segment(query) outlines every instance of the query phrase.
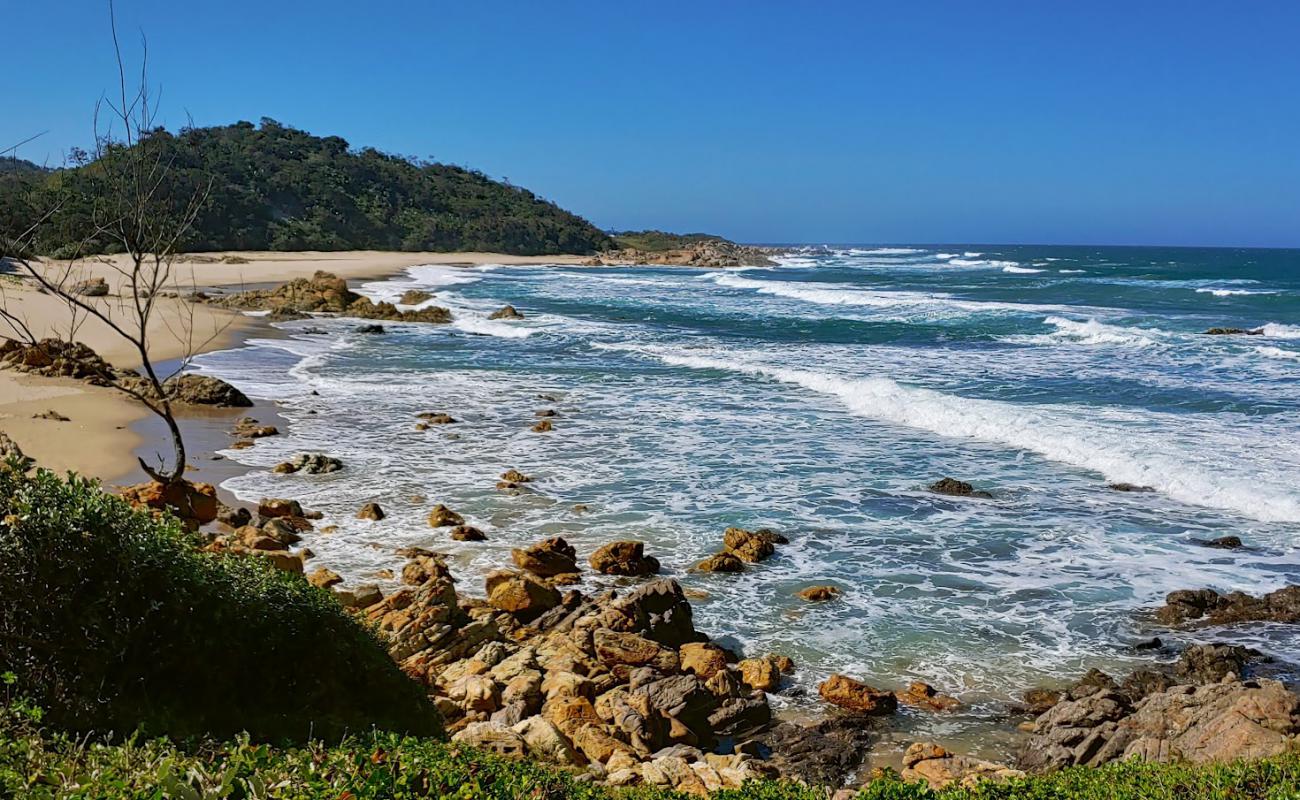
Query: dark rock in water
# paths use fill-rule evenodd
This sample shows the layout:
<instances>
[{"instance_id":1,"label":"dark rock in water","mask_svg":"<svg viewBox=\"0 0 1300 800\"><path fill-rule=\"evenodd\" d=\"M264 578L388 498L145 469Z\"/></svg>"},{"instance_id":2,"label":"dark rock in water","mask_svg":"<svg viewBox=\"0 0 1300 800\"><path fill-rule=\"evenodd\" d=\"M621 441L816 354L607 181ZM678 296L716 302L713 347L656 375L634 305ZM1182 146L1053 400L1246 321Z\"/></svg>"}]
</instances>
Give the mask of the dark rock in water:
<instances>
[{"instance_id":1,"label":"dark rock in water","mask_svg":"<svg viewBox=\"0 0 1300 800\"><path fill-rule=\"evenodd\" d=\"M788 722L779 724L755 740L760 750L783 776L802 781L810 786L839 787L849 783L861 765L873 742L875 722L871 718L844 716L835 716L809 726Z\"/></svg>"},{"instance_id":2,"label":"dark rock in water","mask_svg":"<svg viewBox=\"0 0 1300 800\"><path fill-rule=\"evenodd\" d=\"M524 319L524 315L516 310L512 305L507 305L489 315L489 320L509 319L513 320Z\"/></svg>"},{"instance_id":3,"label":"dark rock in water","mask_svg":"<svg viewBox=\"0 0 1300 800\"><path fill-rule=\"evenodd\" d=\"M1153 487L1121 482L1108 484L1108 488L1116 491L1138 493L1151 493L1156 491Z\"/></svg>"},{"instance_id":4,"label":"dark rock in water","mask_svg":"<svg viewBox=\"0 0 1300 800\"><path fill-rule=\"evenodd\" d=\"M976 490L972 484L949 477L945 477L929 486L929 491L940 494L954 496L992 499L992 494L986 491Z\"/></svg>"},{"instance_id":5,"label":"dark rock in water","mask_svg":"<svg viewBox=\"0 0 1300 800\"><path fill-rule=\"evenodd\" d=\"M434 298L434 295L426 291L417 289L406 290L398 301L399 305L418 305Z\"/></svg>"},{"instance_id":6,"label":"dark rock in water","mask_svg":"<svg viewBox=\"0 0 1300 800\"><path fill-rule=\"evenodd\" d=\"M1235 645L1213 643L1189 646L1182 654L1175 667L1175 673L1182 682L1194 684L1216 683L1222 680L1230 673L1240 678L1245 677L1247 666L1253 662L1267 660L1262 653L1254 649Z\"/></svg>"},{"instance_id":7,"label":"dark rock in water","mask_svg":"<svg viewBox=\"0 0 1300 800\"><path fill-rule=\"evenodd\" d=\"M480 530L472 526L464 525L460 525L453 528L450 534L450 538L457 541L485 541L488 537Z\"/></svg>"},{"instance_id":8,"label":"dark rock in water","mask_svg":"<svg viewBox=\"0 0 1300 800\"><path fill-rule=\"evenodd\" d=\"M799 598L809 602L825 602L834 600L841 596L842 592L838 587L827 585L809 587L799 590L796 594Z\"/></svg>"},{"instance_id":9,"label":"dark rock in water","mask_svg":"<svg viewBox=\"0 0 1300 800\"><path fill-rule=\"evenodd\" d=\"M273 471L283 474L290 474L300 472L308 474L324 474L342 470L344 465L340 459L317 453L315 454L300 454L290 461L276 465Z\"/></svg>"},{"instance_id":10,"label":"dark rock in water","mask_svg":"<svg viewBox=\"0 0 1300 800\"><path fill-rule=\"evenodd\" d=\"M576 560L576 550L561 537L551 537L527 548L516 548L511 551L512 560L517 567L540 577L553 577L559 575L568 575L578 572Z\"/></svg>"},{"instance_id":11,"label":"dark rock in water","mask_svg":"<svg viewBox=\"0 0 1300 800\"><path fill-rule=\"evenodd\" d=\"M328 333L325 329L313 326L311 327L303 328L295 332L306 335L325 335Z\"/></svg>"},{"instance_id":12,"label":"dark rock in water","mask_svg":"<svg viewBox=\"0 0 1300 800\"><path fill-rule=\"evenodd\" d=\"M357 518L359 519L375 521L382 521L386 516L386 514L378 503L372 502L368 502L358 511Z\"/></svg>"},{"instance_id":13,"label":"dark rock in water","mask_svg":"<svg viewBox=\"0 0 1300 800\"><path fill-rule=\"evenodd\" d=\"M307 314L287 308L278 308L269 312L263 319L272 322L281 322L303 320L311 317Z\"/></svg>"},{"instance_id":14,"label":"dark rock in water","mask_svg":"<svg viewBox=\"0 0 1300 800\"><path fill-rule=\"evenodd\" d=\"M1243 542L1238 536L1232 535L1206 540L1196 540L1197 543L1206 547L1220 549L1239 549L1243 547Z\"/></svg>"},{"instance_id":15,"label":"dark rock in water","mask_svg":"<svg viewBox=\"0 0 1300 800\"><path fill-rule=\"evenodd\" d=\"M368 324L359 326L354 329L354 333L365 334L384 334L386 331L383 325L377 324Z\"/></svg>"},{"instance_id":16,"label":"dark rock in water","mask_svg":"<svg viewBox=\"0 0 1300 800\"><path fill-rule=\"evenodd\" d=\"M1174 591L1166 596L1166 605L1155 610L1156 619L1167 625L1177 625L1193 622L1215 625L1261 621L1288 623L1300 623L1300 585L1292 585L1258 597L1239 592L1222 595L1211 589Z\"/></svg>"},{"instance_id":17,"label":"dark rock in water","mask_svg":"<svg viewBox=\"0 0 1300 800\"><path fill-rule=\"evenodd\" d=\"M1230 327L1211 327L1203 333L1206 335L1263 335L1263 329L1246 329Z\"/></svg>"},{"instance_id":18,"label":"dark rock in water","mask_svg":"<svg viewBox=\"0 0 1300 800\"><path fill-rule=\"evenodd\" d=\"M1158 637L1152 637L1152 638L1135 644L1131 647L1136 651L1157 650L1163 647L1163 641Z\"/></svg>"},{"instance_id":19,"label":"dark rock in water","mask_svg":"<svg viewBox=\"0 0 1300 800\"><path fill-rule=\"evenodd\" d=\"M722 552L709 557L699 562L694 569L699 572L718 573L741 573L745 568L744 562L730 553Z\"/></svg>"}]
</instances>

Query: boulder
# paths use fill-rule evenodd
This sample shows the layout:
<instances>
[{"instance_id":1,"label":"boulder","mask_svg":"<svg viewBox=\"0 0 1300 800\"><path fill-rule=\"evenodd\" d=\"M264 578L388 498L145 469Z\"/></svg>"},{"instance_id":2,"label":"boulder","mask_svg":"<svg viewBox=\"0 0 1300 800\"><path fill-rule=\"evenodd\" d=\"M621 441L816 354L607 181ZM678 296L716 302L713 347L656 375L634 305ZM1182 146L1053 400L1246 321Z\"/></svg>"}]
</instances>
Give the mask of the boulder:
<instances>
[{"instance_id":1,"label":"boulder","mask_svg":"<svg viewBox=\"0 0 1300 800\"><path fill-rule=\"evenodd\" d=\"M726 550L741 559L752 563L764 560L775 552L775 545L787 543L788 539L781 535L766 529L751 531L731 526L724 533L724 546Z\"/></svg>"},{"instance_id":2,"label":"boulder","mask_svg":"<svg viewBox=\"0 0 1300 800\"><path fill-rule=\"evenodd\" d=\"M1291 585L1257 597L1241 592L1233 592L1223 595L1211 589L1173 591L1166 596L1166 604L1155 611L1156 619L1167 625L1180 625L1192 622L1214 625L1264 621L1282 623L1300 623L1300 585Z\"/></svg>"},{"instance_id":3,"label":"boulder","mask_svg":"<svg viewBox=\"0 0 1300 800\"><path fill-rule=\"evenodd\" d=\"M442 412L426 412L416 415L430 425L437 425L456 424L458 421L450 415Z\"/></svg>"},{"instance_id":4,"label":"boulder","mask_svg":"<svg viewBox=\"0 0 1300 800\"><path fill-rule=\"evenodd\" d=\"M248 508L242 506L234 508L219 502L216 521L226 525L231 528L239 528L248 525L252 522L252 514Z\"/></svg>"},{"instance_id":5,"label":"boulder","mask_svg":"<svg viewBox=\"0 0 1300 800\"><path fill-rule=\"evenodd\" d=\"M504 319L515 320L524 319L524 315L516 310L512 305L505 305L500 309L490 314L488 318L491 320L497 320Z\"/></svg>"},{"instance_id":6,"label":"boulder","mask_svg":"<svg viewBox=\"0 0 1300 800\"><path fill-rule=\"evenodd\" d=\"M489 751L503 756L522 757L527 751L527 743L520 734L501 724L490 722L472 722L452 736L453 742Z\"/></svg>"},{"instance_id":7,"label":"boulder","mask_svg":"<svg viewBox=\"0 0 1300 800\"><path fill-rule=\"evenodd\" d=\"M122 491L122 497L136 508L147 508L157 511L165 510L175 515L189 528L193 529L216 520L218 510L218 503L215 487L209 484L179 480L167 485L151 481L128 487Z\"/></svg>"},{"instance_id":8,"label":"boulder","mask_svg":"<svg viewBox=\"0 0 1300 800\"><path fill-rule=\"evenodd\" d=\"M434 295L426 291L418 289L411 289L404 292L398 301L398 304L412 306L421 304L429 300L434 299Z\"/></svg>"},{"instance_id":9,"label":"boulder","mask_svg":"<svg viewBox=\"0 0 1300 800\"><path fill-rule=\"evenodd\" d=\"M660 565L656 558L644 555L644 543L639 541L616 541L598 548L589 558L591 568L602 574L632 576L640 576L658 573Z\"/></svg>"},{"instance_id":10,"label":"boulder","mask_svg":"<svg viewBox=\"0 0 1300 800\"><path fill-rule=\"evenodd\" d=\"M360 325L354 328L354 333L363 334L377 335L386 333L386 329L383 325L374 323Z\"/></svg>"},{"instance_id":11,"label":"boulder","mask_svg":"<svg viewBox=\"0 0 1300 800\"><path fill-rule=\"evenodd\" d=\"M681 671L692 673L706 681L719 672L727 669L727 656L725 651L717 645L707 642L692 642L681 645L678 652Z\"/></svg>"},{"instance_id":12,"label":"boulder","mask_svg":"<svg viewBox=\"0 0 1300 800\"><path fill-rule=\"evenodd\" d=\"M839 674L834 674L819 685L819 694L826 701L855 713L874 715L885 715L894 713L897 708L897 700L892 693L876 689L866 684Z\"/></svg>"},{"instance_id":13,"label":"boulder","mask_svg":"<svg viewBox=\"0 0 1300 800\"><path fill-rule=\"evenodd\" d=\"M531 482L532 478L516 469L511 468L500 475L501 480L506 482L520 484Z\"/></svg>"},{"instance_id":14,"label":"boulder","mask_svg":"<svg viewBox=\"0 0 1300 800\"><path fill-rule=\"evenodd\" d=\"M170 401L186 404L236 408L241 407L251 407L254 403L239 390L230 384L215 377L191 373L172 377L163 384L164 391Z\"/></svg>"},{"instance_id":15,"label":"boulder","mask_svg":"<svg viewBox=\"0 0 1300 800\"><path fill-rule=\"evenodd\" d=\"M464 525L464 520L461 515L453 511L443 504L437 504L432 510L428 517L428 524L432 527L436 528L441 527L458 527Z\"/></svg>"},{"instance_id":16,"label":"boulder","mask_svg":"<svg viewBox=\"0 0 1300 800\"><path fill-rule=\"evenodd\" d=\"M1108 488L1115 491L1137 493L1151 493L1155 492L1154 487L1123 482L1114 483L1108 484Z\"/></svg>"},{"instance_id":17,"label":"boulder","mask_svg":"<svg viewBox=\"0 0 1300 800\"><path fill-rule=\"evenodd\" d=\"M823 586L813 586L800 590L795 594L801 599L811 602L824 602L836 599L841 596L842 593L840 589L834 586L825 585Z\"/></svg>"},{"instance_id":18,"label":"boulder","mask_svg":"<svg viewBox=\"0 0 1300 800\"><path fill-rule=\"evenodd\" d=\"M537 432L549 432L553 430L553 422L549 419L541 419L531 427L530 431Z\"/></svg>"},{"instance_id":19,"label":"boulder","mask_svg":"<svg viewBox=\"0 0 1300 800\"><path fill-rule=\"evenodd\" d=\"M450 538L456 541L485 541L488 537L480 530L472 526L464 525L457 525L450 533Z\"/></svg>"},{"instance_id":20,"label":"boulder","mask_svg":"<svg viewBox=\"0 0 1300 800\"><path fill-rule=\"evenodd\" d=\"M342 470L344 465L340 459L317 453L304 453L296 456L290 461L277 466L274 471L288 473L325 474Z\"/></svg>"},{"instance_id":21,"label":"boulder","mask_svg":"<svg viewBox=\"0 0 1300 800\"><path fill-rule=\"evenodd\" d=\"M1229 535L1206 540L1198 540L1197 543L1203 546L1216 549L1239 549L1244 546L1240 537L1233 535Z\"/></svg>"},{"instance_id":22,"label":"boulder","mask_svg":"<svg viewBox=\"0 0 1300 800\"><path fill-rule=\"evenodd\" d=\"M744 563L741 559L729 552L723 552L711 556L699 562L695 567L695 571L714 573L739 573L745 569Z\"/></svg>"},{"instance_id":23,"label":"boulder","mask_svg":"<svg viewBox=\"0 0 1300 800\"><path fill-rule=\"evenodd\" d=\"M1230 674L1239 677L1245 677L1247 665L1251 662L1263 658L1263 654L1256 650L1236 645L1211 643L1190 646L1183 651L1175 667L1175 673L1181 682L1192 684L1204 684L1221 682Z\"/></svg>"},{"instance_id":24,"label":"boulder","mask_svg":"<svg viewBox=\"0 0 1300 800\"><path fill-rule=\"evenodd\" d=\"M529 547L512 549L511 554L514 564L521 569L542 577L550 577L576 573L578 569L576 559L576 550L561 537L551 537Z\"/></svg>"},{"instance_id":25,"label":"boulder","mask_svg":"<svg viewBox=\"0 0 1300 800\"><path fill-rule=\"evenodd\" d=\"M574 748L571 742L555 724L539 716L535 716L524 720L511 728L524 740L528 755L533 759L563 766L579 766L586 761Z\"/></svg>"},{"instance_id":26,"label":"boulder","mask_svg":"<svg viewBox=\"0 0 1300 800\"><path fill-rule=\"evenodd\" d=\"M357 515L357 519L376 521L381 521L387 516L379 504L371 502L365 504L359 511Z\"/></svg>"},{"instance_id":27,"label":"boulder","mask_svg":"<svg viewBox=\"0 0 1300 800\"><path fill-rule=\"evenodd\" d=\"M11 465L15 467L21 472L25 472L33 466L34 461L25 455L17 443L1 430L0 432L0 469L7 468Z\"/></svg>"},{"instance_id":28,"label":"boulder","mask_svg":"<svg viewBox=\"0 0 1300 800\"><path fill-rule=\"evenodd\" d=\"M991 493L975 489L972 484L949 477L945 477L927 487L932 492L951 496L983 498L987 499L992 498Z\"/></svg>"},{"instance_id":29,"label":"boulder","mask_svg":"<svg viewBox=\"0 0 1300 800\"><path fill-rule=\"evenodd\" d=\"M320 588L329 588L342 582L343 580L339 574L325 567L319 567L312 572L306 577L309 583Z\"/></svg>"},{"instance_id":30,"label":"boulder","mask_svg":"<svg viewBox=\"0 0 1300 800\"><path fill-rule=\"evenodd\" d=\"M680 585L673 579L664 578L645 583L609 604L607 612L621 619L624 625L661 644L675 648L692 641L700 641L706 638L693 628L693 611Z\"/></svg>"},{"instance_id":31,"label":"boulder","mask_svg":"<svg viewBox=\"0 0 1300 800\"><path fill-rule=\"evenodd\" d=\"M959 707L960 703L956 698L940 693L933 686L921 681L913 681L906 690L895 692L896 697L900 703L907 705L935 711L947 711Z\"/></svg>"},{"instance_id":32,"label":"boulder","mask_svg":"<svg viewBox=\"0 0 1300 800\"><path fill-rule=\"evenodd\" d=\"M350 588L335 588L335 596L345 608L354 608L359 609L368 607L380 602L383 598L382 592L376 584L365 584Z\"/></svg>"},{"instance_id":33,"label":"boulder","mask_svg":"<svg viewBox=\"0 0 1300 800\"><path fill-rule=\"evenodd\" d=\"M954 783L964 787L972 787L981 781L1001 782L1009 779L1025 777L1025 772L1004 765L951 753L937 744L917 742L909 746L904 755L901 778L907 782L923 781L936 791L945 788Z\"/></svg>"},{"instance_id":34,"label":"boulder","mask_svg":"<svg viewBox=\"0 0 1300 800\"><path fill-rule=\"evenodd\" d=\"M759 729L769 724L772 718L770 707L764 694L752 697L739 697L723 700L713 713L709 715L708 722L713 733L718 736L734 736Z\"/></svg>"},{"instance_id":35,"label":"boulder","mask_svg":"<svg viewBox=\"0 0 1300 800\"><path fill-rule=\"evenodd\" d=\"M561 598L557 591L526 574L501 570L489 574L486 579L486 585L489 604L495 608L509 613L524 621L529 621L560 604Z\"/></svg>"},{"instance_id":36,"label":"boulder","mask_svg":"<svg viewBox=\"0 0 1300 800\"><path fill-rule=\"evenodd\" d=\"M650 666L662 671L675 671L680 665L678 654L655 641L635 633L613 631L601 628L594 631L593 644L596 657L609 668Z\"/></svg>"},{"instance_id":37,"label":"boulder","mask_svg":"<svg viewBox=\"0 0 1300 800\"><path fill-rule=\"evenodd\" d=\"M875 735L871 721L862 717L834 716L807 726L792 722L778 724L758 738L758 743L769 752L768 763L777 769L783 777L800 781L811 786L839 787L854 776L872 746Z\"/></svg>"},{"instance_id":38,"label":"boulder","mask_svg":"<svg viewBox=\"0 0 1300 800\"><path fill-rule=\"evenodd\" d=\"M776 691L779 687L781 679L781 673L776 659L770 656L759 658L742 659L737 665L743 683L753 689L769 692Z\"/></svg>"},{"instance_id":39,"label":"boulder","mask_svg":"<svg viewBox=\"0 0 1300 800\"><path fill-rule=\"evenodd\" d=\"M257 514L262 518L267 519L290 516L295 517L302 517L304 513L302 506L298 501L294 500L278 498L264 498L259 501Z\"/></svg>"},{"instance_id":40,"label":"boulder","mask_svg":"<svg viewBox=\"0 0 1300 800\"><path fill-rule=\"evenodd\" d=\"M1263 335L1264 332L1262 328L1258 329L1246 329L1231 327L1211 327L1204 332L1205 335Z\"/></svg>"}]
</instances>

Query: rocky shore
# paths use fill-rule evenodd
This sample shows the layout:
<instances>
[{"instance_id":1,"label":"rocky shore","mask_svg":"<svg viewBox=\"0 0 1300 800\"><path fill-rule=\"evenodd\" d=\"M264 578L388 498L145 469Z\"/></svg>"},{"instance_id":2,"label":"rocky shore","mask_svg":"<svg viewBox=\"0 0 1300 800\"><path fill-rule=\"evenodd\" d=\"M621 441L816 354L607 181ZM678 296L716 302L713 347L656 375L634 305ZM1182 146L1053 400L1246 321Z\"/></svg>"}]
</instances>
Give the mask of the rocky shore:
<instances>
[{"instance_id":1,"label":"rocky shore","mask_svg":"<svg viewBox=\"0 0 1300 800\"><path fill-rule=\"evenodd\" d=\"M780 253L780 249L743 245L723 240L708 239L692 242L682 247L654 251L632 248L604 251L583 262L589 266L635 265L674 265L716 268L746 266L770 266L774 264L771 257Z\"/></svg>"}]
</instances>

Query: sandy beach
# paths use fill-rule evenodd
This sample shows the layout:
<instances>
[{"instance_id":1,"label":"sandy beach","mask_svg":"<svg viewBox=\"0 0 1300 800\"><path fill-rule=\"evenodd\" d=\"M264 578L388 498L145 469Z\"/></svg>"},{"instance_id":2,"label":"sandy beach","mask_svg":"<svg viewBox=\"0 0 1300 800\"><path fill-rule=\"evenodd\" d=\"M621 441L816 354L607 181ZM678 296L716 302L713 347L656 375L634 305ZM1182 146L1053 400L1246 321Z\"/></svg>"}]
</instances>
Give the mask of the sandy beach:
<instances>
[{"instance_id":1,"label":"sandy beach","mask_svg":"<svg viewBox=\"0 0 1300 800\"><path fill-rule=\"evenodd\" d=\"M54 471L70 471L116 483L138 472L133 453L144 443L131 426L149 413L135 402L112 389L93 387L74 380L44 378L0 371L0 429L11 436L27 454ZM173 285L180 294L207 287L241 287L284 282L325 270L347 279L372 279L394 274L407 267L424 264L456 265L549 263L578 264L583 258L576 256L525 257L488 253L425 253L350 251L346 252L217 252L180 256L173 266ZM162 300L151 330L151 355L157 362L182 358L187 351L198 353L231 347L263 325L257 319L216 308L172 298ZM0 273L0 301L9 312L19 316L35 336L68 338L73 323L65 305L53 296L39 292L35 281L16 268ZM135 368L141 360L130 344L97 319L82 320L71 338L86 344L117 367ZM116 308L124 279L118 270L124 263L120 256L85 259L70 266L73 280L103 278L112 287L104 303ZM50 261L43 264L48 275L61 275L69 263ZM38 417L50 410L69 419L65 421ZM188 341L179 333L184 327L193 331Z\"/></svg>"}]
</instances>

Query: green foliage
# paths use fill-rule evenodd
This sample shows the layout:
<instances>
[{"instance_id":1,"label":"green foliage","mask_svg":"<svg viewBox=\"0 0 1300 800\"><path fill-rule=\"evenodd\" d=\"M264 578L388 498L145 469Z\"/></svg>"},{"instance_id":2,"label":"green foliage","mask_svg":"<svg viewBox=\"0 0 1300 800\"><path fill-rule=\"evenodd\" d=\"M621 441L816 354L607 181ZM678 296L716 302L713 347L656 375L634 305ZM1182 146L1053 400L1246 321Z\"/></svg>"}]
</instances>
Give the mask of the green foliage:
<instances>
[{"instance_id":1,"label":"green foliage","mask_svg":"<svg viewBox=\"0 0 1300 800\"><path fill-rule=\"evenodd\" d=\"M730 242L722 237L703 233L677 234L654 230L626 231L611 234L618 247L634 249L649 252L658 252L686 248L696 243L707 241Z\"/></svg>"},{"instance_id":2,"label":"green foliage","mask_svg":"<svg viewBox=\"0 0 1300 800\"><path fill-rule=\"evenodd\" d=\"M574 773L432 740L377 733L349 738L332 747L316 743L282 748L250 742L246 736L182 749L165 740L131 740L115 744L88 742L42 731L25 704L15 711L0 709L0 796L50 800L140 800L166 797L187 800L406 800L413 798L455 798L469 800L684 800L687 796L650 786L618 791L586 783ZM870 782L857 797L864 800L1296 800L1300 778L1300 754L1278 758L1212 766L1160 765L1131 762L1096 769L1078 768L1003 784L984 783L968 789L956 787L938 792L888 776ZM828 791L786 782L751 782L741 789L716 791L713 800L826 800Z\"/></svg>"},{"instance_id":3,"label":"green foliage","mask_svg":"<svg viewBox=\"0 0 1300 800\"><path fill-rule=\"evenodd\" d=\"M355 151L340 137L318 137L265 118L258 127L243 121L230 126L184 129L176 135L161 129L147 132L137 146L151 148L150 160L170 167L167 199L178 213L197 192L208 195L183 250L334 250L357 249L454 251L477 250L529 255L591 252L609 246L609 238L585 220L521 188L495 181L479 172L449 165L404 159L367 148ZM96 206L104 207L104 181L97 180L97 164L113 157L116 144L107 143L99 160L53 173L0 182L0 230L15 232L22 220L35 218L36 211L60 205L60 212L44 226L35 248L44 254L66 253L92 231ZM115 246L108 238L90 240L89 250L108 253Z\"/></svg>"},{"instance_id":4,"label":"green foliage","mask_svg":"<svg viewBox=\"0 0 1300 800\"><path fill-rule=\"evenodd\" d=\"M0 647L0 672L11 672L57 729L122 734L136 730L179 737L249 732L257 739L335 738L372 727L419 734L439 734L438 717L421 688L399 671L371 632L354 621L327 593L256 558L206 555L173 517L158 518L136 511L92 482L71 475L66 481L44 470L28 476L0 464Z\"/></svg>"}]
</instances>

